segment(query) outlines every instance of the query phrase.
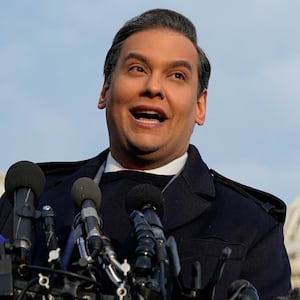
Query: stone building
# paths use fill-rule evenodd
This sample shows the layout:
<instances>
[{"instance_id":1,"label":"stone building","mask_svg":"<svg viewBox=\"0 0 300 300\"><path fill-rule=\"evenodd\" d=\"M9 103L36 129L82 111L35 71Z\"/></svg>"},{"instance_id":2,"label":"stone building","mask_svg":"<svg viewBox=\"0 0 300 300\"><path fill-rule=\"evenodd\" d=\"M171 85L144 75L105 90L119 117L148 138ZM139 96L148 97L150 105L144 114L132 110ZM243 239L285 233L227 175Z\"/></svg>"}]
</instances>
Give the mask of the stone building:
<instances>
[{"instance_id":1,"label":"stone building","mask_svg":"<svg viewBox=\"0 0 300 300\"><path fill-rule=\"evenodd\" d=\"M5 189L4 188L4 180L5 176L3 172L0 171L0 197L2 195Z\"/></svg>"},{"instance_id":2,"label":"stone building","mask_svg":"<svg viewBox=\"0 0 300 300\"><path fill-rule=\"evenodd\" d=\"M291 265L292 273L292 284L294 288L300 288L300 196L287 208L287 215L286 222L284 228L285 243L289 257Z\"/></svg>"}]
</instances>

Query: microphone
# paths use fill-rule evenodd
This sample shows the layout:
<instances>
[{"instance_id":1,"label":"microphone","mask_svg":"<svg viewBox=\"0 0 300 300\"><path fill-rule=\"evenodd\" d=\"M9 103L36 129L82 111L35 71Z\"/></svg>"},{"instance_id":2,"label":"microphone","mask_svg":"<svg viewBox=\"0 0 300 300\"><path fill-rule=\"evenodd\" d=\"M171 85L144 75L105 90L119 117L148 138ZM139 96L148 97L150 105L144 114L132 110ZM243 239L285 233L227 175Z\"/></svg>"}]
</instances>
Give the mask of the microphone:
<instances>
[{"instance_id":1,"label":"microphone","mask_svg":"<svg viewBox=\"0 0 300 300\"><path fill-rule=\"evenodd\" d=\"M97 212L99 210L101 199L101 192L97 184L91 179L87 177L82 177L75 181L72 187L71 196L76 206L82 209L81 210L80 215L75 216L75 228L77 228L77 234L81 235L80 222L83 222L87 240L89 255L94 259L98 254L105 263L103 266L108 276L114 285L119 286L121 280L118 273L116 272L115 268L121 271L125 274L130 270L130 266L125 262L121 265L117 260L117 256L112 246L109 238L102 230L103 223ZM77 239L79 243L79 251L81 251L84 257L86 257L85 248L81 243L84 241L80 235Z\"/></svg>"},{"instance_id":2,"label":"microphone","mask_svg":"<svg viewBox=\"0 0 300 300\"><path fill-rule=\"evenodd\" d=\"M163 231L163 227L160 220L163 216L164 212L164 202L162 194L160 190L156 187L150 184L140 184L131 189L126 200L126 209L129 214L135 210L139 211L143 213L145 218L151 227L153 233L155 238L156 244L156 249L157 259L159 264L160 270L160 285L163 296L167 295L166 294L165 283L166 285L165 279L166 265L168 268L170 264L166 246L166 239Z\"/></svg>"},{"instance_id":3,"label":"microphone","mask_svg":"<svg viewBox=\"0 0 300 300\"><path fill-rule=\"evenodd\" d=\"M129 193L125 203L128 214L135 210L141 211L144 215L147 221L152 229L157 242L158 252L158 261L168 261L168 258L165 246L166 241L163 230L163 227L160 220L163 216L164 212L164 202L162 194L160 190L156 187L150 184L140 184L131 189Z\"/></svg>"},{"instance_id":4,"label":"microphone","mask_svg":"<svg viewBox=\"0 0 300 300\"><path fill-rule=\"evenodd\" d=\"M100 251L102 247L102 236L100 232L101 222L100 218L97 211L99 210L101 199L101 192L97 184L90 178L86 177L82 177L75 181L72 187L71 193L71 197L76 207L81 209L80 216L81 214L81 220L84 224L86 235L87 240L88 248L92 257L96 255Z\"/></svg>"},{"instance_id":5,"label":"microphone","mask_svg":"<svg viewBox=\"0 0 300 300\"><path fill-rule=\"evenodd\" d=\"M164 202L162 194L160 190L155 186L151 184L139 184L132 188L129 192L125 203L127 212L130 213L134 210L139 210L147 214L151 223L162 228L161 222L160 222L159 218L162 218L164 214ZM152 210L154 212L149 212ZM149 209L149 211L145 210Z\"/></svg>"},{"instance_id":6,"label":"microphone","mask_svg":"<svg viewBox=\"0 0 300 300\"><path fill-rule=\"evenodd\" d=\"M44 174L38 165L28 161L21 161L12 165L7 172L5 179L5 189L9 199L14 200L14 222L13 226L14 236L14 247L17 251L16 258L18 262L23 263L27 261L29 252L32 246L31 237L33 226L32 221L41 215L36 210L38 199L44 190L45 182L45 178Z\"/></svg>"}]
</instances>

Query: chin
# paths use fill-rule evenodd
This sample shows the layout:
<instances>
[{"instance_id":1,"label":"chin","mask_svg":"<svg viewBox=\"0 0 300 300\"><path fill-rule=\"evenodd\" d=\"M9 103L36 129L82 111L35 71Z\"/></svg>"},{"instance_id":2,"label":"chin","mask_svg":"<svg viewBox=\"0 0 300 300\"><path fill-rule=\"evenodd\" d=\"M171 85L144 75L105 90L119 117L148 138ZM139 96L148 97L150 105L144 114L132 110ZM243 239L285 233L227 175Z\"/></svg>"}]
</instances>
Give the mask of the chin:
<instances>
[{"instance_id":1,"label":"chin","mask_svg":"<svg viewBox=\"0 0 300 300\"><path fill-rule=\"evenodd\" d=\"M152 143L151 145L139 144L133 143L135 144L130 144L130 151L131 151L137 155L148 155L155 152L159 150L159 147L155 146Z\"/></svg>"}]
</instances>

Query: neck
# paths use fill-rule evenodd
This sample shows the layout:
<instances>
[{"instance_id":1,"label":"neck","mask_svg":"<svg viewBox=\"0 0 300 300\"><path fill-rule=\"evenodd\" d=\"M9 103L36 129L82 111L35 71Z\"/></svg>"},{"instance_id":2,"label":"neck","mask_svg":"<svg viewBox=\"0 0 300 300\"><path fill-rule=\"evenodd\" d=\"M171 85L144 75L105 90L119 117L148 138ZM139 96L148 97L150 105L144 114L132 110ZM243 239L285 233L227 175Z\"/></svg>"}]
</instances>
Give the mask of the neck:
<instances>
[{"instance_id":1,"label":"neck","mask_svg":"<svg viewBox=\"0 0 300 300\"><path fill-rule=\"evenodd\" d=\"M186 151L183 155L171 161L157 167L150 168L148 164L148 168L142 168L130 165L125 165L121 163L115 158L114 158L112 153L109 153L105 172L111 172L125 170L134 170L149 173L161 175L172 175L176 174L181 171L184 166L187 159L187 153Z\"/></svg>"},{"instance_id":2,"label":"neck","mask_svg":"<svg viewBox=\"0 0 300 300\"><path fill-rule=\"evenodd\" d=\"M175 160L183 155L187 152L187 148L176 151L173 151L167 155L163 155L158 151L144 152L138 149L132 149L132 151L124 151L124 149L120 149L119 151L114 151L117 149L110 148L112 155L116 161L126 169L145 170L149 170L161 167Z\"/></svg>"},{"instance_id":3,"label":"neck","mask_svg":"<svg viewBox=\"0 0 300 300\"><path fill-rule=\"evenodd\" d=\"M116 161L120 163L123 167L127 169L144 170L148 170L156 168L158 168L167 164L174 159L161 159L159 160L154 158L150 159L144 155L139 155L132 157L129 156L123 157L116 155L112 152L112 156L114 157Z\"/></svg>"}]
</instances>

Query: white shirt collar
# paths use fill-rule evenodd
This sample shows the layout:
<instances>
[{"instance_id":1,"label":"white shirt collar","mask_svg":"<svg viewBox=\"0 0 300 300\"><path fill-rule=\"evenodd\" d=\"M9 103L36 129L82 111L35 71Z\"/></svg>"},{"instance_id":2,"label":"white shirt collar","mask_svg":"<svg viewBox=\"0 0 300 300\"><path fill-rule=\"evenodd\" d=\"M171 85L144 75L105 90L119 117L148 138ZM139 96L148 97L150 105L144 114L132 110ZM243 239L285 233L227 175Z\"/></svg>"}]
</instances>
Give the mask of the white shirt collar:
<instances>
[{"instance_id":1,"label":"white shirt collar","mask_svg":"<svg viewBox=\"0 0 300 300\"><path fill-rule=\"evenodd\" d=\"M111 152L109 152L104 172L106 173L111 172L113 172L125 170L131 170L160 175L174 175L180 172L183 168L186 162L188 155L186 151L181 157L180 157L161 167L153 169L147 170L143 170L127 169L125 168L120 164L112 157Z\"/></svg>"}]
</instances>

